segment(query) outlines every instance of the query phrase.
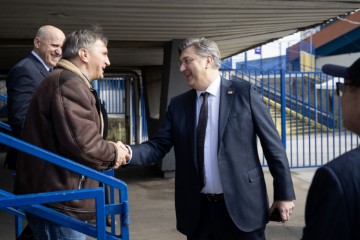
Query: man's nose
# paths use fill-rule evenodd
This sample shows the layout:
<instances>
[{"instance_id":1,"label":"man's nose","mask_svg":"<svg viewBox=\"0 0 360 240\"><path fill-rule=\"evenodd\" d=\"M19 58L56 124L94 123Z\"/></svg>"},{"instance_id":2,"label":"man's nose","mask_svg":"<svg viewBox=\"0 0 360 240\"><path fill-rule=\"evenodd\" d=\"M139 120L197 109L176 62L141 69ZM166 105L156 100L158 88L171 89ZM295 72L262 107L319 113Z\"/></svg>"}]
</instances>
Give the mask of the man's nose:
<instances>
[{"instance_id":1,"label":"man's nose","mask_svg":"<svg viewBox=\"0 0 360 240\"><path fill-rule=\"evenodd\" d=\"M62 48L58 48L56 49L55 50L56 54L60 55L61 57L62 53Z\"/></svg>"},{"instance_id":2,"label":"man's nose","mask_svg":"<svg viewBox=\"0 0 360 240\"><path fill-rule=\"evenodd\" d=\"M187 64L181 63L179 69L180 67L180 72L184 71L186 69L185 65Z\"/></svg>"}]
</instances>

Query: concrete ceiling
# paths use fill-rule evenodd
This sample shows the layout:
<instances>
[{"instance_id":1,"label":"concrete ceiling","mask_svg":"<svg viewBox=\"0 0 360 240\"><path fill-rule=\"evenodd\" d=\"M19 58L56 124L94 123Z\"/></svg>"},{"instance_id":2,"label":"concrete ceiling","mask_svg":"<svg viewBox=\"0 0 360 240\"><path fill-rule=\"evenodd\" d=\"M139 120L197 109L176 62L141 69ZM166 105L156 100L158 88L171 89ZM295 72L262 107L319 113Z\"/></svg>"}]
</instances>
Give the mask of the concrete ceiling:
<instances>
[{"instance_id":1,"label":"concrete ceiling","mask_svg":"<svg viewBox=\"0 0 360 240\"><path fill-rule=\"evenodd\" d=\"M30 52L34 35L38 28L43 25L49 24L59 27L67 34L75 30L86 27L92 24L100 24L103 28L110 41L108 46L112 68L125 67L131 68L147 66L162 65L163 57L163 47L173 39L183 39L194 36L204 36L215 40L219 45L223 59L254 47L314 26L337 16L348 13L360 8L360 1L345 1L311 0L307 1L235 0L147 0L63 0L55 1L33 0L0 0L1 11L0 18L0 72L5 73L11 66Z\"/></svg>"}]
</instances>

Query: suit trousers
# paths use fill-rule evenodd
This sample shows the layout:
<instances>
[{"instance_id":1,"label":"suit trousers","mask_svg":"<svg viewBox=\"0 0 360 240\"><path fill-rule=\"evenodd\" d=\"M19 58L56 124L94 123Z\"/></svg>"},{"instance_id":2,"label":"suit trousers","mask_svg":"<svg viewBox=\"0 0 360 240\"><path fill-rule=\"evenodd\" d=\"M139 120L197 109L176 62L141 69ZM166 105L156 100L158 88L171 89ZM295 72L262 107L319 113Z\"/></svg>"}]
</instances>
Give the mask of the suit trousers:
<instances>
[{"instance_id":1,"label":"suit trousers","mask_svg":"<svg viewBox=\"0 0 360 240\"><path fill-rule=\"evenodd\" d=\"M224 200L213 201L209 201L206 197L202 197L202 205L200 222L195 234L191 236L187 236L187 240L265 240L265 228L258 229L254 231L250 232L244 232L237 228L233 222L230 216L228 211Z\"/></svg>"}]
</instances>

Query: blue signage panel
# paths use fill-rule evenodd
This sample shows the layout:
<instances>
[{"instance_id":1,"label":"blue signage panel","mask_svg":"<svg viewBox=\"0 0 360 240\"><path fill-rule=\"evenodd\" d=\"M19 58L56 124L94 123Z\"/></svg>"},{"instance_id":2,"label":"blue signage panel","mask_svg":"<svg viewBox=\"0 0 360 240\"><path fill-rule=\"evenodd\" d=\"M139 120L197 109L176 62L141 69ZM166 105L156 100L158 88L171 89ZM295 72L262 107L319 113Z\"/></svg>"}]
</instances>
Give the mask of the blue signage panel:
<instances>
[{"instance_id":1,"label":"blue signage panel","mask_svg":"<svg viewBox=\"0 0 360 240\"><path fill-rule=\"evenodd\" d=\"M261 54L261 47L257 47L254 49L255 53L256 54Z\"/></svg>"}]
</instances>

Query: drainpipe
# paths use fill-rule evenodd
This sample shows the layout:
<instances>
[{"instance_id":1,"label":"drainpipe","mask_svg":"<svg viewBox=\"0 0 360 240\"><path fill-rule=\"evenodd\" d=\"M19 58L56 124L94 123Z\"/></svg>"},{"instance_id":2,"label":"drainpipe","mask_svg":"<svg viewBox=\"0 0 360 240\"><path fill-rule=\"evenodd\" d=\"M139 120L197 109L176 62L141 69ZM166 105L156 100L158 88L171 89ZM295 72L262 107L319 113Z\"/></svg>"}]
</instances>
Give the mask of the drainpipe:
<instances>
[{"instance_id":1,"label":"drainpipe","mask_svg":"<svg viewBox=\"0 0 360 240\"><path fill-rule=\"evenodd\" d=\"M131 71L126 71L118 74L125 79L125 121L126 137L127 143L133 144L137 144L141 143L142 138L141 117L141 107L140 84L140 79L139 75L135 72ZM133 126L133 122L135 122L135 127Z\"/></svg>"}]
</instances>

